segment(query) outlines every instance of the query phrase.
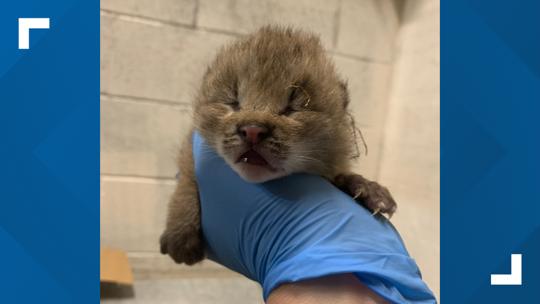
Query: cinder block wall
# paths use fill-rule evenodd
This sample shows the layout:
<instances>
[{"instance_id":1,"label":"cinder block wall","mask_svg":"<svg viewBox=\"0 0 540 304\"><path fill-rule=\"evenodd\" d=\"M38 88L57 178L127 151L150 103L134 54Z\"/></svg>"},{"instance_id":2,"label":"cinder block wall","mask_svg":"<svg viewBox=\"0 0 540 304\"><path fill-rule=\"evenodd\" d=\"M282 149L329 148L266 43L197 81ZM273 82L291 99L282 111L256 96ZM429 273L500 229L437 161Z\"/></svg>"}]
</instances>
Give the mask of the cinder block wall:
<instances>
[{"instance_id":1,"label":"cinder block wall","mask_svg":"<svg viewBox=\"0 0 540 304\"><path fill-rule=\"evenodd\" d=\"M409 60L396 52L395 44L400 24L401 0L336 0L332 1L290 0L269 0L259 1L237 0L101 0L101 244L126 250L134 266L135 274L138 279L169 277L182 278L174 286L184 286L193 294L197 289L192 281L193 277L207 280L227 278L228 282L243 290L240 298L247 303L261 301L256 285L212 263L205 263L195 268L179 267L158 254L158 239L164 224L166 205L174 186L176 169L174 159L179 143L190 121L190 103L206 65L220 46L265 24L271 23L292 24L318 33L342 74L348 79L351 92L351 105L358 125L362 130L369 147L369 155L361 158L357 165L357 171L373 179L380 179L382 183L400 184L393 179L390 160L382 160L384 143L393 149L397 145L391 140L384 140L384 135L398 128L388 121L387 112L397 117L401 115L388 107L399 107L397 93L389 94L394 87L391 81L406 81L394 74L395 60ZM425 273L433 272L433 276L438 275L438 267L432 270L433 262L424 263L424 255L433 252L432 247L439 245L411 241L409 247L418 245L419 262ZM229 295L230 303L242 303L233 295ZM408 228L404 233L407 240L409 231L419 232ZM402 203L402 209L415 208ZM434 168L422 168L429 174ZM406 39L407 34L400 34L401 39ZM210 296L201 291L202 298ZM429 102L421 99L418 103Z\"/></svg>"},{"instance_id":2,"label":"cinder block wall","mask_svg":"<svg viewBox=\"0 0 540 304\"><path fill-rule=\"evenodd\" d=\"M439 227L439 100L439 66L440 62L439 49L439 2L431 0L411 0L404 3L401 18L401 26L396 41L394 64L383 143L379 174L379 179L392 190L393 195L397 198L400 207L393 220L403 237L411 254L420 265L425 279L436 294L439 295L439 256L440 252Z\"/></svg>"}]
</instances>

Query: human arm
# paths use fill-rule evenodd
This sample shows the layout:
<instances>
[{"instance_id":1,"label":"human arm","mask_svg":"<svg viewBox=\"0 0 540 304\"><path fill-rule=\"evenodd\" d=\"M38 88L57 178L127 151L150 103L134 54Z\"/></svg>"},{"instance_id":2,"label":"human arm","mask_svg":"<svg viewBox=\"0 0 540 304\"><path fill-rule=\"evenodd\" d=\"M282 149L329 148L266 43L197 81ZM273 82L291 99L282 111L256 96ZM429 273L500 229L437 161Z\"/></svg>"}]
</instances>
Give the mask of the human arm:
<instances>
[{"instance_id":1,"label":"human arm","mask_svg":"<svg viewBox=\"0 0 540 304\"><path fill-rule=\"evenodd\" d=\"M382 304L388 302L375 293L364 284L353 274L339 274L295 282L282 284L270 293L267 303L270 304Z\"/></svg>"}]
</instances>

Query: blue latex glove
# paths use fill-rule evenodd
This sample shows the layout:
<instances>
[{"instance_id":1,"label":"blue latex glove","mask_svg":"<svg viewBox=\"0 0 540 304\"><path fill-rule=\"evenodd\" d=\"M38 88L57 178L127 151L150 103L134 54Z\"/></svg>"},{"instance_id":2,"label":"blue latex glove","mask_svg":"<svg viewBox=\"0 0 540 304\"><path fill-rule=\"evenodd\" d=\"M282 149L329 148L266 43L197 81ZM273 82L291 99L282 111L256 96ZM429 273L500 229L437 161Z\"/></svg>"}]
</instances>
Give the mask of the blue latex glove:
<instances>
[{"instance_id":1,"label":"blue latex glove","mask_svg":"<svg viewBox=\"0 0 540 304\"><path fill-rule=\"evenodd\" d=\"M314 175L298 174L260 184L254 184L243 181L204 141L199 135L195 134L193 140L195 168L201 202L202 226L209 258L260 283L266 300L272 290L283 283L299 281L338 273L353 273L366 285L382 297L394 303L435 303L435 298L421 278L420 270L408 253L398 233L389 222L382 217L375 217L344 193L322 178Z\"/></svg>"}]
</instances>

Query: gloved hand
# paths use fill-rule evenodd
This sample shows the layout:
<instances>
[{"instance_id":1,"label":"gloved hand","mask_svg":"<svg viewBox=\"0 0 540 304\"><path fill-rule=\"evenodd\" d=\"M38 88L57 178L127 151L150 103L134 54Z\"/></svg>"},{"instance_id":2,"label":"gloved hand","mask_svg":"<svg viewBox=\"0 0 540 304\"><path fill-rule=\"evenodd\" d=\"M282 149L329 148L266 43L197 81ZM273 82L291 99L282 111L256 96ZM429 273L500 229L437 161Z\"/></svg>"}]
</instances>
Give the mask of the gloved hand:
<instances>
[{"instance_id":1,"label":"gloved hand","mask_svg":"<svg viewBox=\"0 0 540 304\"><path fill-rule=\"evenodd\" d=\"M260 283L266 300L272 290L281 284L341 273L353 273L369 288L392 303L435 303L435 298L421 278L419 269L406 250L398 233L384 217L376 217L323 178L314 175L298 174L260 184L246 183L204 141L196 132L193 142L195 169L201 202L202 227L209 258Z\"/></svg>"}]
</instances>

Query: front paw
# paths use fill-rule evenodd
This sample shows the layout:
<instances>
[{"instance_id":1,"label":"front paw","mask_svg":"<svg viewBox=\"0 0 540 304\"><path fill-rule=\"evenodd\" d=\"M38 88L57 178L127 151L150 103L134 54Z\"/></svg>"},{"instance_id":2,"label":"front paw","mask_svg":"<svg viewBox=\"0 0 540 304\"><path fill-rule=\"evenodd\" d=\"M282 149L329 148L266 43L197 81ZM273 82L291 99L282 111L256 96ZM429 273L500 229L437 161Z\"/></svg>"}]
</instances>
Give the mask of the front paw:
<instances>
[{"instance_id":1,"label":"front paw","mask_svg":"<svg viewBox=\"0 0 540 304\"><path fill-rule=\"evenodd\" d=\"M204 246L200 232L196 229L191 229L177 230L167 229L161 236L160 240L161 254L168 254L177 264L184 263L188 265L192 265L204 259Z\"/></svg>"},{"instance_id":2,"label":"front paw","mask_svg":"<svg viewBox=\"0 0 540 304\"><path fill-rule=\"evenodd\" d=\"M387 214L389 218L394 214L397 208L397 205L387 188L375 182L366 179L360 175L354 174L350 174L346 175L338 175L335 179L334 183L341 189L350 195L356 200L357 200L374 214L380 213Z\"/></svg>"}]
</instances>

